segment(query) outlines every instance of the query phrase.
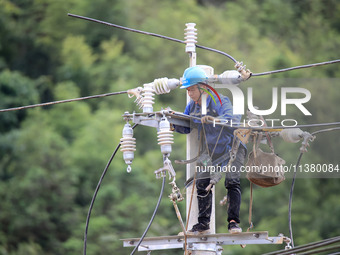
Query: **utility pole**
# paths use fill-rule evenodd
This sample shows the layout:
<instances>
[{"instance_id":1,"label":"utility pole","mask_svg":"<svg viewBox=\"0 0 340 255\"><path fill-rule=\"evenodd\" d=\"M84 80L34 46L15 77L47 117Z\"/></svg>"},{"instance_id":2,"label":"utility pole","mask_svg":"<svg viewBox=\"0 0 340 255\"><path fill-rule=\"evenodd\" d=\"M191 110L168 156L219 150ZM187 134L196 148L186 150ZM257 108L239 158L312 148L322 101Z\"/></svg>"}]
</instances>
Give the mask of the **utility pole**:
<instances>
[{"instance_id":1,"label":"utility pole","mask_svg":"<svg viewBox=\"0 0 340 255\"><path fill-rule=\"evenodd\" d=\"M175 182L175 176L176 174L168 157L170 153L173 141L169 123L180 126L187 127L191 127L192 125L190 117L181 113L164 110L158 112L154 112L152 107L154 94L165 94L176 88L180 85L180 81L176 79L161 78L137 88L128 91L129 95L137 96L136 103L143 109L143 113L131 113L126 112L123 116L125 120L132 121L136 124L148 126L158 129L158 139L163 154L163 158L165 158L163 167L155 171L156 177L164 176L168 173L173 180L170 184L172 184L172 194L169 196L174 204L177 216L183 231L183 234L171 236L145 237L141 243L139 238L130 238L122 240L125 247L132 247L139 243L138 251L145 251L150 252L154 250L183 249L186 251L184 255L221 255L223 250L222 245L270 244L281 244L285 241L288 245L290 240L279 233L279 236L269 237L267 231L247 232L236 234L232 234L226 233L216 234L215 220L215 188L211 188L212 194L212 209L209 234L188 235L186 230L190 230L198 221L198 207L197 194L195 185L189 185L186 191L186 224L184 224L176 203L182 200L183 198ZM187 23L185 31L185 37L186 51L189 55L189 67L196 66L196 48L197 30L194 23ZM132 128L127 124L123 131L122 148L124 159L128 167L127 171L131 171L131 165L135 148L135 142L133 135ZM187 136L186 147L186 159L192 159L198 156L199 142L197 129L193 128ZM221 76L227 84L234 84L239 83L240 71L226 71ZM187 164L186 173L187 179L195 175L196 168L194 164ZM214 70L211 66L201 65L200 66L209 78L214 76ZM202 110L201 114L206 116L206 103L207 95L203 94L201 108ZM187 104L191 98L187 95ZM165 151L166 148L170 149L169 151Z\"/></svg>"},{"instance_id":2,"label":"utility pole","mask_svg":"<svg viewBox=\"0 0 340 255\"><path fill-rule=\"evenodd\" d=\"M194 185L192 185L187 188L186 194L186 215L188 230L192 228L193 225L197 223L198 215L198 208L197 193ZM196 52L197 35L195 25L195 23L187 23L186 26L185 33L186 51L189 55L189 66L191 67L196 66L197 57ZM186 148L186 155L187 159L191 159L197 156L199 152L198 151L199 146L198 133L197 129L192 129L191 133L187 135ZM216 243L203 243L197 243L193 244L197 247L187 247L192 249L192 255L216 255ZM212 211L210 223L210 234L216 234L215 225L215 187L212 190ZM186 175L187 180L196 173L195 164L187 164ZM214 73L213 68L206 66L202 66L208 77L212 77ZM203 93L202 98L202 114L206 114L206 103L207 95ZM190 97L186 94L186 100L188 104L190 101Z\"/></svg>"}]
</instances>

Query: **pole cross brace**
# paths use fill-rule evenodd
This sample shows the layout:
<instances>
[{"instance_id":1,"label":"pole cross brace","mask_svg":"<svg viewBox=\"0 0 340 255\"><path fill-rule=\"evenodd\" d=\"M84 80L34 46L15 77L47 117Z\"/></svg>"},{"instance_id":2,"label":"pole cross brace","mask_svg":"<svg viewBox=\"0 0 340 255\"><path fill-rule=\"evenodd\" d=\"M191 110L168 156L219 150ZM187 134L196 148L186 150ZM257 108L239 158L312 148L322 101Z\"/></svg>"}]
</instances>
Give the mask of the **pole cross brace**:
<instances>
[{"instance_id":1,"label":"pole cross brace","mask_svg":"<svg viewBox=\"0 0 340 255\"><path fill-rule=\"evenodd\" d=\"M217 248L224 245L237 245L262 244L282 244L284 241L284 236L280 234L280 235L273 237L268 237L268 231L259 231L257 232L247 232L236 234L223 233L217 234L209 234L187 235L187 249L198 249L198 247L204 248L205 244L210 250L211 245L216 245ZM179 248L184 249L185 241L184 235L179 235L175 236L145 237L138 251L162 250L173 249ZM135 246L138 242L140 238L132 238L128 239L122 239L124 247L131 247Z\"/></svg>"}]
</instances>

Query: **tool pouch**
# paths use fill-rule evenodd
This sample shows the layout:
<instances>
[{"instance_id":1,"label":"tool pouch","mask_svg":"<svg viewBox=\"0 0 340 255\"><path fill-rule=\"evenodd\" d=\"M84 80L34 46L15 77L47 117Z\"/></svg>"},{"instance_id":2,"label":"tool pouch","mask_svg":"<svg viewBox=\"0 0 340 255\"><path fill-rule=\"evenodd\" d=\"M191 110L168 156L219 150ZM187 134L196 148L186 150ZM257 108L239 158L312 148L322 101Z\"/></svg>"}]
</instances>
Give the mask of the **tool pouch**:
<instances>
[{"instance_id":1,"label":"tool pouch","mask_svg":"<svg viewBox=\"0 0 340 255\"><path fill-rule=\"evenodd\" d=\"M271 145L272 152L268 153L269 152L263 152L259 147L259 140L263 137L259 137L257 142L254 142L253 150L248 156L248 161L246 167L247 171L247 175L246 175L250 182L262 187L269 187L274 186L280 184L285 179L283 166L286 162L276 154L275 155L274 149Z\"/></svg>"}]
</instances>

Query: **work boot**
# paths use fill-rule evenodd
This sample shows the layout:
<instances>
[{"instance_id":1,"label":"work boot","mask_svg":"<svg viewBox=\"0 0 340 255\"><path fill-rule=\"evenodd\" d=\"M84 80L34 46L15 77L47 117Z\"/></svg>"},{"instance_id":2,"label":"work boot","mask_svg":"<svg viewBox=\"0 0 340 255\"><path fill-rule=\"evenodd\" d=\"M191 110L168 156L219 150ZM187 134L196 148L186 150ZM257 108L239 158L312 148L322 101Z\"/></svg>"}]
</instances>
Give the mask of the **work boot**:
<instances>
[{"instance_id":1,"label":"work boot","mask_svg":"<svg viewBox=\"0 0 340 255\"><path fill-rule=\"evenodd\" d=\"M210 228L209 229L209 224L202 223L198 223L194 225L191 230L187 231L190 233L196 233L194 232L198 233L196 232L201 233L207 233Z\"/></svg>"},{"instance_id":2,"label":"work boot","mask_svg":"<svg viewBox=\"0 0 340 255\"><path fill-rule=\"evenodd\" d=\"M228 227L228 229L229 233L234 234L241 233L242 231L242 230L239 226L235 221L231 221L233 222L229 222Z\"/></svg>"}]
</instances>

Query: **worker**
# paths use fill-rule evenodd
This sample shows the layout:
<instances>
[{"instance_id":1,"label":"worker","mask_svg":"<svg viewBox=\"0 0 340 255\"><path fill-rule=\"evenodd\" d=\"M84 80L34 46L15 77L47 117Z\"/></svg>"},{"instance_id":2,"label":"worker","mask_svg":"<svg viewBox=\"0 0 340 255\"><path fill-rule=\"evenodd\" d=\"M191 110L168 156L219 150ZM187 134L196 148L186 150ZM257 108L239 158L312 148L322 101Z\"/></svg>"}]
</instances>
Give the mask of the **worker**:
<instances>
[{"instance_id":1,"label":"worker","mask_svg":"<svg viewBox=\"0 0 340 255\"><path fill-rule=\"evenodd\" d=\"M184 114L200 118L194 118L191 124L195 125L198 129L198 140L208 156L215 166L220 166L218 169L226 170L225 183L225 187L228 191L227 195L228 199L228 231L233 234L243 232L239 226L240 220L239 216L241 200L240 173L241 166L243 166L246 154L246 148L242 143L239 147L236 154L236 158L232 163L231 171L227 171L227 166L230 158L229 154L233 141L233 128L212 124L214 120L221 119L231 121L234 123L240 122L241 115L233 115L232 105L228 97L219 94L221 101L219 101L218 97L209 90L207 84L207 76L204 70L198 66L187 68L183 75L181 88L186 89L191 100L187 105L185 109ZM189 232L209 232L210 221L212 209L212 190L208 188L216 184L219 180L206 173L196 173L196 182L198 205L198 223L194 225ZM202 102L202 95L208 92L210 92L206 100L206 115L202 116L201 112ZM175 125L173 129L177 132L185 134L190 133L191 128L179 126Z\"/></svg>"}]
</instances>

